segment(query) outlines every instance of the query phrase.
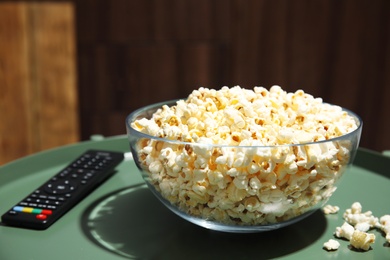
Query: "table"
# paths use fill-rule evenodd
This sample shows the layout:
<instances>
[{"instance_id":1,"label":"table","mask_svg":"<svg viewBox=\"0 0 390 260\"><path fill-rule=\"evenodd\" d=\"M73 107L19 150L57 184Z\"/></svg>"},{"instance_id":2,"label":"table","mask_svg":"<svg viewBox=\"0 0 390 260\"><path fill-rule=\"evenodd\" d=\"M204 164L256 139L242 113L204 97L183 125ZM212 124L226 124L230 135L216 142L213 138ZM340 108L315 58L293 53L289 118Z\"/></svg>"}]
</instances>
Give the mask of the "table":
<instances>
[{"instance_id":1,"label":"table","mask_svg":"<svg viewBox=\"0 0 390 260\"><path fill-rule=\"evenodd\" d=\"M390 214L390 172L388 168L390 158L369 150L359 148L354 164L343 177L338 189L328 203L342 208L337 215L325 215L319 210L304 220L290 226L278 230L252 234L234 234L211 231L182 220L163 206L146 187L133 161L129 157L118 166L115 174L48 229L41 231L22 229L0 225L0 259L125 259L270 259L390 259L390 247L381 233L377 231L369 231L376 235L376 241L369 252L357 252L348 247L349 241L338 240L341 244L339 250L330 253L321 248L323 243L333 237L334 229L343 224L342 213L356 201L361 202L364 211L371 210L375 216ZM114 136L61 147L49 150L20 159L0 167L0 213L3 213L87 149L102 149L125 152L130 152L126 136Z\"/></svg>"}]
</instances>

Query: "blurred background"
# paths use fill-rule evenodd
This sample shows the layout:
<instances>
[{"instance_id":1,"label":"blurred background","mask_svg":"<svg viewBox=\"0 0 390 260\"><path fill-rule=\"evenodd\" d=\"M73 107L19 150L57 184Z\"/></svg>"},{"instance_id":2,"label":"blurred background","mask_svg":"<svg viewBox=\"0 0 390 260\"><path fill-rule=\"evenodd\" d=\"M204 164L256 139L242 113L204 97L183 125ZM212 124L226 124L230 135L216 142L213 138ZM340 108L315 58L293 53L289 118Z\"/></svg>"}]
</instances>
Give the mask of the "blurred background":
<instances>
[{"instance_id":1,"label":"blurred background","mask_svg":"<svg viewBox=\"0 0 390 260\"><path fill-rule=\"evenodd\" d=\"M290 92L301 89L328 102L348 108L361 116L364 122L361 146L378 151L390 148L390 0L257 0L92 0L48 1L0 1L0 165L20 157L46 149L87 140L94 134L108 136L125 134L125 118L132 110L154 102L185 97L193 90L201 86L211 88L239 85L246 88L277 85Z\"/></svg>"}]
</instances>

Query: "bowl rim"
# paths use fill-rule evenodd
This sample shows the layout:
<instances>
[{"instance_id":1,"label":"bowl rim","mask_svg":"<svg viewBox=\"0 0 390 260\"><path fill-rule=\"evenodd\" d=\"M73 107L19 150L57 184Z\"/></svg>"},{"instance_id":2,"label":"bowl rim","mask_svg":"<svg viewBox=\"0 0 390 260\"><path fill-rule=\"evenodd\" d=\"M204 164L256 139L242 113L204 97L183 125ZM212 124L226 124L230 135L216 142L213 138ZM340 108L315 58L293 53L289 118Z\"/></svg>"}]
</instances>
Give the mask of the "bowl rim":
<instances>
[{"instance_id":1,"label":"bowl rim","mask_svg":"<svg viewBox=\"0 0 390 260\"><path fill-rule=\"evenodd\" d=\"M137 115L141 113L149 110L153 108L156 111L164 105L168 105L170 107L173 105L177 104L177 102L181 100L186 100L182 98L183 99L173 99L165 101L155 103L145 106L139 108L130 113L126 118L126 122L127 134L129 138L132 134L138 136L142 138L152 139L156 141L160 141L174 144L179 145L204 146L208 146L218 148L248 148L246 149L253 148L259 149L261 148L268 149L273 148L277 148L296 147L301 146L316 145L331 142L335 142L347 139L352 136L356 135L360 136L363 125L363 121L360 116L350 110L340 106L342 110L346 112L351 116L355 118L357 124L357 128L350 132L346 134L336 137L330 139L317 141L313 142L307 142L291 144L271 145L246 145L248 146L241 145L219 144L202 143L181 141L158 137L152 135L146 134L137 130L132 127L130 122L133 122ZM323 102L323 104L334 105L329 103ZM358 142L359 144L360 139L359 137Z\"/></svg>"}]
</instances>

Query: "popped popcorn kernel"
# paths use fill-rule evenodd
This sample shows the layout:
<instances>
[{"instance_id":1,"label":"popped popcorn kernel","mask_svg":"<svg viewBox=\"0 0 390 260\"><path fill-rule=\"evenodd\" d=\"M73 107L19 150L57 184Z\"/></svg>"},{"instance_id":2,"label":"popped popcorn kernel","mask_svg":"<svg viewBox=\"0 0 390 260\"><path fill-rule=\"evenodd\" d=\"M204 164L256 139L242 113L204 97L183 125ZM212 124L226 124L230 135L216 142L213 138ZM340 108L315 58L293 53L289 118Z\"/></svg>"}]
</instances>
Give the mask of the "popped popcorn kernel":
<instances>
[{"instance_id":1,"label":"popped popcorn kernel","mask_svg":"<svg viewBox=\"0 0 390 260\"><path fill-rule=\"evenodd\" d=\"M373 244L375 242L375 238L376 240L375 234L371 234L364 232L358 231L360 230L355 230L350 241L351 244L354 248L366 251L370 249L372 243Z\"/></svg>"},{"instance_id":2,"label":"popped popcorn kernel","mask_svg":"<svg viewBox=\"0 0 390 260\"><path fill-rule=\"evenodd\" d=\"M321 98L315 98L301 90L289 94L279 86L273 86L268 90L262 87L256 87L252 90L236 86L231 88L223 87L219 90L210 89L201 87L190 94L187 99L178 101L171 107L164 105L153 114L150 119L142 118L134 121L131 125L135 130L154 137L163 138L170 141L155 140L146 136L137 141L138 159L153 186L170 202L186 213L227 224L250 225L268 224L285 221L311 210L321 202L325 203L336 189L334 183L341 175L351 158L349 151L354 144L349 141L337 140L330 142L316 142L329 140L350 133L358 128L357 120L337 106L323 103ZM327 211L335 213L338 209L330 207Z\"/></svg>"},{"instance_id":3,"label":"popped popcorn kernel","mask_svg":"<svg viewBox=\"0 0 390 260\"><path fill-rule=\"evenodd\" d=\"M323 244L324 249L329 250L327 251L332 251L336 250L340 247L340 243L336 240L332 239L329 239L328 241Z\"/></svg>"},{"instance_id":4,"label":"popped popcorn kernel","mask_svg":"<svg viewBox=\"0 0 390 260\"><path fill-rule=\"evenodd\" d=\"M380 216L379 223L377 226L378 228L384 232L385 236L387 242L390 243L390 215L385 215L381 217Z\"/></svg>"},{"instance_id":5,"label":"popped popcorn kernel","mask_svg":"<svg viewBox=\"0 0 390 260\"><path fill-rule=\"evenodd\" d=\"M355 230L353 226L346 222L345 221L341 227L336 227L335 236L339 238L344 238L348 240L351 240L353 234Z\"/></svg>"},{"instance_id":6,"label":"popped popcorn kernel","mask_svg":"<svg viewBox=\"0 0 390 260\"><path fill-rule=\"evenodd\" d=\"M338 206L334 206L327 204L329 205L324 206L323 209L324 214L334 214L338 213L338 212L340 208Z\"/></svg>"}]
</instances>

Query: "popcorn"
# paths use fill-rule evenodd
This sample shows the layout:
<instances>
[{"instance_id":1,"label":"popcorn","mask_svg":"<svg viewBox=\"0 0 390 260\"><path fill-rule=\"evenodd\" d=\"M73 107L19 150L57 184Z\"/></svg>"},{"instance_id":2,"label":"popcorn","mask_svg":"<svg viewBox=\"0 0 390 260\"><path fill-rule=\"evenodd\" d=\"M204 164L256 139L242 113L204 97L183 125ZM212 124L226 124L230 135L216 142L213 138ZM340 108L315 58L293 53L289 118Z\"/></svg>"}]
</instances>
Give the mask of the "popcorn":
<instances>
[{"instance_id":1,"label":"popcorn","mask_svg":"<svg viewBox=\"0 0 390 260\"><path fill-rule=\"evenodd\" d=\"M328 241L323 244L323 246L326 250L331 251L336 250L340 247L340 243L336 240L332 239L329 239Z\"/></svg>"},{"instance_id":2,"label":"popcorn","mask_svg":"<svg viewBox=\"0 0 390 260\"><path fill-rule=\"evenodd\" d=\"M345 221L341 227L336 227L335 236L339 238L344 238L348 240L350 240L351 239L353 234L355 230L353 226L346 222Z\"/></svg>"},{"instance_id":3,"label":"popcorn","mask_svg":"<svg viewBox=\"0 0 390 260\"><path fill-rule=\"evenodd\" d=\"M360 203L358 202L354 202L349 210L348 208L343 215L344 218L347 222L356 227L356 225L360 225L361 228L362 223L364 223L370 227L368 228L372 228L376 226L378 222L378 218L374 216L373 215L371 211L369 211L362 213L362 207Z\"/></svg>"},{"instance_id":4,"label":"popcorn","mask_svg":"<svg viewBox=\"0 0 390 260\"><path fill-rule=\"evenodd\" d=\"M338 213L338 212L340 208L337 206L333 206L328 204L328 206L327 204L324 208L323 206L323 210L324 214L334 214Z\"/></svg>"},{"instance_id":5,"label":"popcorn","mask_svg":"<svg viewBox=\"0 0 390 260\"><path fill-rule=\"evenodd\" d=\"M271 87L269 91L262 87L256 87L252 90L244 89L237 86L232 88L224 87L219 90L200 88L192 92L186 100L179 100L172 108L164 105L154 113L150 119L143 118L133 122L131 126L136 130L155 137L171 140L173 142L164 142L146 138L138 141L138 157L141 165L149 176L151 184L170 202L189 214L227 224L250 225L269 224L288 220L312 209L320 202L326 202L336 188L334 185L335 179L339 178L350 158L349 150L353 144L347 141L337 141L322 143L312 143L318 141L331 139L352 132L358 127L356 120L337 106L326 104L321 100L299 90L294 93L287 93L278 86ZM290 144L300 144L295 147Z\"/></svg>"},{"instance_id":6,"label":"popcorn","mask_svg":"<svg viewBox=\"0 0 390 260\"><path fill-rule=\"evenodd\" d=\"M363 231L361 232L365 232L369 231L371 227L369 223L367 222L359 222L361 223L357 223L355 226L356 230Z\"/></svg>"},{"instance_id":7,"label":"popcorn","mask_svg":"<svg viewBox=\"0 0 390 260\"><path fill-rule=\"evenodd\" d=\"M379 220L379 224L376 226L385 233L385 237L388 243L390 243L390 215L383 215Z\"/></svg>"},{"instance_id":8,"label":"popcorn","mask_svg":"<svg viewBox=\"0 0 390 260\"><path fill-rule=\"evenodd\" d=\"M370 249L371 244L374 243L376 238L374 234L371 234L359 231L360 230L355 230L350 241L351 244L354 248L359 249L366 251Z\"/></svg>"},{"instance_id":9,"label":"popcorn","mask_svg":"<svg viewBox=\"0 0 390 260\"><path fill-rule=\"evenodd\" d=\"M343 216L346 221L341 227L337 227L334 233L335 237L340 238L344 238L350 241L351 246L356 249L366 251L370 249L372 244L375 243L376 237L373 233L366 233L373 228L376 228L384 232L387 242L390 242L390 215L384 215L379 219L373 216L371 211L369 211L362 213L362 205L358 202L354 202L351 207L344 212ZM323 209L331 210L335 207L328 205ZM330 250L324 246L325 249ZM331 246L327 244L330 249Z\"/></svg>"},{"instance_id":10,"label":"popcorn","mask_svg":"<svg viewBox=\"0 0 390 260\"><path fill-rule=\"evenodd\" d=\"M374 217L371 211L369 211L362 213L362 205L358 202L354 202L351 207L344 212L343 217L346 221L341 227L337 227L335 233L335 237L343 237L350 241L351 245L352 246L357 249L366 251L370 248L371 244L375 242L375 235L367 233L370 229L378 225L378 218Z\"/></svg>"}]
</instances>

